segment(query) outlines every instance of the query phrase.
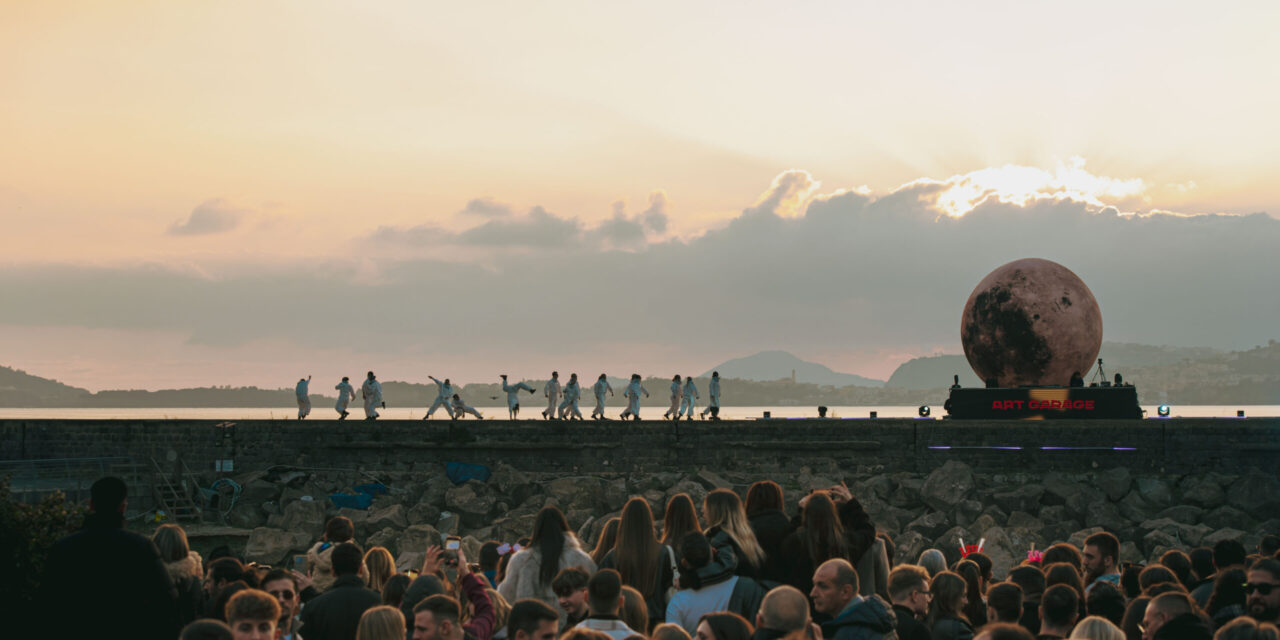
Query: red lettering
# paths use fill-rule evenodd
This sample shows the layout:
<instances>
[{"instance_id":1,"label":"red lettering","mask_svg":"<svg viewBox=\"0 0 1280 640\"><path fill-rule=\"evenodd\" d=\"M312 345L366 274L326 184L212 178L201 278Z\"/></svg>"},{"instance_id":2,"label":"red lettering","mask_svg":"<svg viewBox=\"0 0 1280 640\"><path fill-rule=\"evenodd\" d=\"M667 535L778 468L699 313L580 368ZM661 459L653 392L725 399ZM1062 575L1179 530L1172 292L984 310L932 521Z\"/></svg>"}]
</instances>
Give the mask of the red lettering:
<instances>
[{"instance_id":1,"label":"red lettering","mask_svg":"<svg viewBox=\"0 0 1280 640\"><path fill-rule=\"evenodd\" d=\"M992 410L1002 410L1004 409L1002 401L998 400L994 400L992 404Z\"/></svg>"},{"instance_id":2,"label":"red lettering","mask_svg":"<svg viewBox=\"0 0 1280 640\"><path fill-rule=\"evenodd\" d=\"M1094 401L1092 400L1089 400L1085 401L1085 407L1083 407L1087 410L1092 410L1095 408L1094 405Z\"/></svg>"}]
</instances>

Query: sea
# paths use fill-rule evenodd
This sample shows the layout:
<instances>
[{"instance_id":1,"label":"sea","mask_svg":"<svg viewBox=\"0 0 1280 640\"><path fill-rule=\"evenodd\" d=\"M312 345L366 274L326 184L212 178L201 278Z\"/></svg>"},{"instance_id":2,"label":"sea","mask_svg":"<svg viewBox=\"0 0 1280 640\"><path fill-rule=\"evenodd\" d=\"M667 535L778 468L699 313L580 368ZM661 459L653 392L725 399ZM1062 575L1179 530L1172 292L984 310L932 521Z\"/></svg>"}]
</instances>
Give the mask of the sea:
<instances>
[{"instance_id":1,"label":"sea","mask_svg":"<svg viewBox=\"0 0 1280 640\"><path fill-rule=\"evenodd\" d=\"M158 408L0 408L0 420L47 419L72 420L262 420L297 419L297 407L274 407ZM1280 417L1280 405L1168 405L1170 418L1237 418L1242 411L1244 417ZM721 420L782 419L818 418L818 407L780 406L736 406L720 408ZM921 418L921 406L830 406L827 418L849 419L892 418ZM427 407L391 407L380 411L383 420L422 420ZM507 420L506 406L494 407L485 406L476 408L486 419ZM314 404L310 419L331 419L337 417L333 406ZM540 411L546 406L531 403L521 406L521 419L541 419ZM660 419L667 406L642 406L641 414L644 419ZM352 403L348 420L361 420L364 416L361 406ZM945 416L942 406L928 407L929 417L936 419ZM1158 417L1158 405L1143 405L1147 418ZM608 406L608 416L616 420L623 406ZM580 408L587 420L594 405L582 404ZM433 420L449 420L442 408L433 416ZM475 420L469 414L465 420Z\"/></svg>"}]
</instances>

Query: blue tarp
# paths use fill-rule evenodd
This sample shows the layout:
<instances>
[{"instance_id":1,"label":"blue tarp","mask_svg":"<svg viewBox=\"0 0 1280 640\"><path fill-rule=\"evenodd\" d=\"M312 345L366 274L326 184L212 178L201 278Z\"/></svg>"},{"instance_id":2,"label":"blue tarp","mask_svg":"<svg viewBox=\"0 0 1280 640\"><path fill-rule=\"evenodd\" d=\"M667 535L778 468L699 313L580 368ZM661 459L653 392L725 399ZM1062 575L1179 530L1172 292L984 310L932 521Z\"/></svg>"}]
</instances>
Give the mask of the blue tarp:
<instances>
[{"instance_id":1,"label":"blue tarp","mask_svg":"<svg viewBox=\"0 0 1280 640\"><path fill-rule=\"evenodd\" d=\"M446 464L446 473L448 478L456 485L460 485L469 480L475 479L483 482L487 482L492 474L491 470L488 466L466 463L450 462Z\"/></svg>"},{"instance_id":2,"label":"blue tarp","mask_svg":"<svg viewBox=\"0 0 1280 640\"><path fill-rule=\"evenodd\" d=\"M379 495L385 495L389 493L389 491L386 485L379 483L371 483L354 486L353 488L356 492L374 496Z\"/></svg>"},{"instance_id":3,"label":"blue tarp","mask_svg":"<svg viewBox=\"0 0 1280 640\"><path fill-rule=\"evenodd\" d=\"M389 491L385 484L377 483L369 483L352 487L358 493L354 494L335 493L330 495L331 500L338 508L350 508L363 510L368 509L376 495L387 495Z\"/></svg>"}]
</instances>

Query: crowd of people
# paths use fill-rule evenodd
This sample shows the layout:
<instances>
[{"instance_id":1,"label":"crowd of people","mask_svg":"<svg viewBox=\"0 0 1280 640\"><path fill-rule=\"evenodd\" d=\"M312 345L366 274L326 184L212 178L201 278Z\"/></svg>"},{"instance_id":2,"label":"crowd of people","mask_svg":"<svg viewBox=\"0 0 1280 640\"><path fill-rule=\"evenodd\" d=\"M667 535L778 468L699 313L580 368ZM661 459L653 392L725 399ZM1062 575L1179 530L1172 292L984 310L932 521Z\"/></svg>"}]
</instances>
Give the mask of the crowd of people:
<instances>
[{"instance_id":1,"label":"crowd of people","mask_svg":"<svg viewBox=\"0 0 1280 640\"><path fill-rule=\"evenodd\" d=\"M583 391L576 373L572 373L568 382L562 386L558 371L554 371L542 390L548 406L541 413L542 418L548 420L583 420L579 406ZM462 398L449 378L441 380L433 376L428 376L437 387L437 395L422 419L428 420L441 408L454 420L470 415L483 420L483 415ZM693 420L697 402L701 395L692 376L683 379L676 374L670 388L670 407L663 417L672 420ZM386 408L381 384L373 371L369 371L360 389L366 420L377 420L380 416L379 409ZM623 392L628 404L619 417L624 420L640 420L640 399L650 395L639 374L632 374L628 385ZM501 374L501 391L506 394L510 420L518 419L520 409L520 391L536 394L536 389L523 381L511 385L506 374ZM595 401L592 419L606 421L605 408L607 396L616 395L605 374L601 373L591 388ZM709 404L698 414L701 419L719 420L721 392L719 372L712 372L708 387ZM339 415L338 420L345 420L350 414L348 408L356 393L347 376L333 388L338 392L335 410ZM295 391L298 408L298 419L305 419L311 413L310 386L311 375L296 382Z\"/></svg>"},{"instance_id":2,"label":"crowd of people","mask_svg":"<svg viewBox=\"0 0 1280 640\"><path fill-rule=\"evenodd\" d=\"M593 548L580 541L557 506L541 508L526 539L484 542L473 564L461 544L430 544L420 566L401 572L385 547L360 548L351 519L333 516L300 567L278 568L245 563L225 548L205 559L191 550L182 527L165 523L148 539L123 528L128 488L117 478L105 478L92 485L90 511L83 530L56 543L49 557L38 597L42 620L61 621L39 635L125 637L143 640L693 640L1045 640L1062 638L1102 640L1279 640L1276 626L1280 613L1280 538L1266 535L1252 554L1232 539L1207 547L1170 550L1146 567L1119 562L1120 541L1107 531L1088 536L1081 548L1060 542L1034 553L1003 575L993 575L993 561L974 544L950 561L941 549L927 549L911 562L896 562L893 538L880 531L846 485L814 491L800 499L798 513L788 514L780 485L766 479L752 484L743 498L730 489L712 489L699 506L683 492L667 499L660 527L648 500L635 496L602 527ZM67 613L92 625L88 631L67 618Z\"/></svg>"}]
</instances>

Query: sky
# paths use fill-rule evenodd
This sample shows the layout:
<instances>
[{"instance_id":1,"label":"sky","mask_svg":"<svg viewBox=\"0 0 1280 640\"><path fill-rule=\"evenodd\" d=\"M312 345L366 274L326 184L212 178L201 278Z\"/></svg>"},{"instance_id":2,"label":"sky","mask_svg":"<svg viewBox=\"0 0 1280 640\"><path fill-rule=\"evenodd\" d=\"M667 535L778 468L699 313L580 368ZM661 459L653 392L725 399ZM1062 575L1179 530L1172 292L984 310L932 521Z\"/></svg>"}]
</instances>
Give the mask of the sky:
<instances>
[{"instance_id":1,"label":"sky","mask_svg":"<svg viewBox=\"0 0 1280 640\"><path fill-rule=\"evenodd\" d=\"M383 380L538 378L552 369L654 375L693 373L758 350L782 349L841 371L885 379L904 359L959 351L959 314L974 284L1002 263L1029 256L1057 260L1081 276L1101 303L1106 340L1243 349L1276 337L1280 185L1280 64L1280 6L1273 2L1204 3L822 2L51 2L11 0L0 12L0 363L91 389L224 385L286 386L308 372L324 380L376 369Z\"/></svg>"}]
</instances>

